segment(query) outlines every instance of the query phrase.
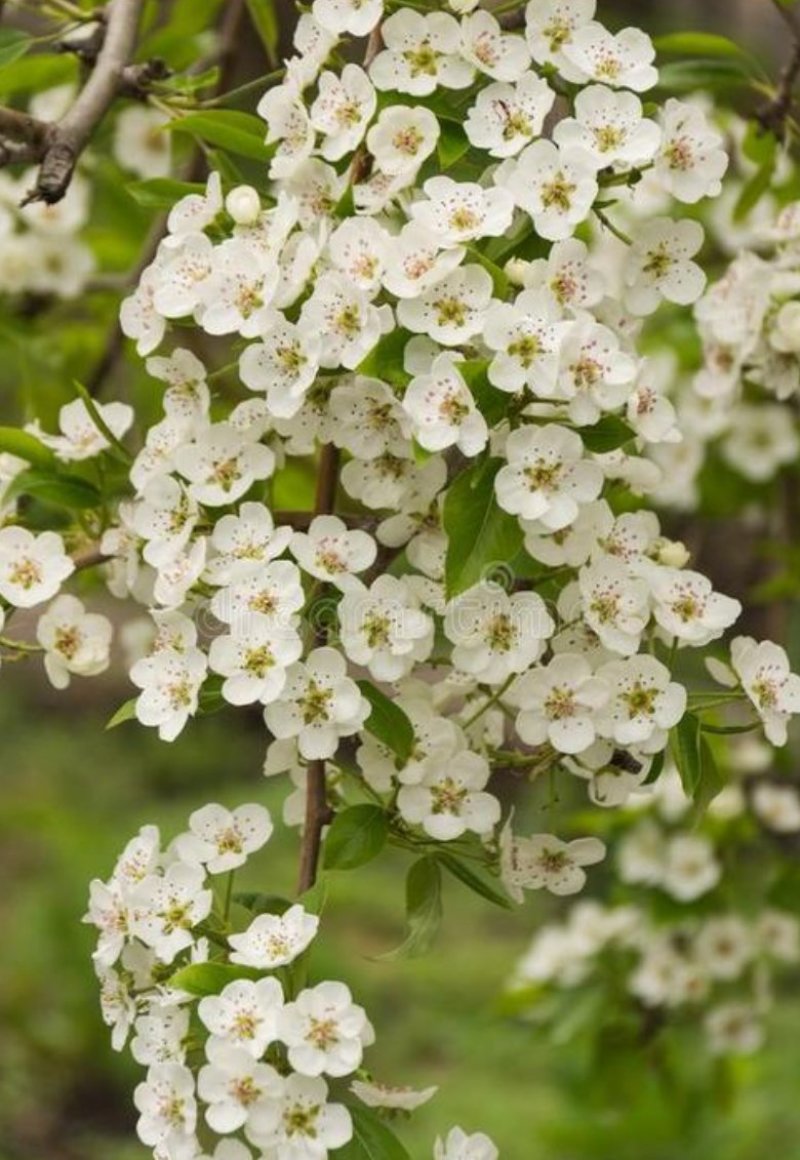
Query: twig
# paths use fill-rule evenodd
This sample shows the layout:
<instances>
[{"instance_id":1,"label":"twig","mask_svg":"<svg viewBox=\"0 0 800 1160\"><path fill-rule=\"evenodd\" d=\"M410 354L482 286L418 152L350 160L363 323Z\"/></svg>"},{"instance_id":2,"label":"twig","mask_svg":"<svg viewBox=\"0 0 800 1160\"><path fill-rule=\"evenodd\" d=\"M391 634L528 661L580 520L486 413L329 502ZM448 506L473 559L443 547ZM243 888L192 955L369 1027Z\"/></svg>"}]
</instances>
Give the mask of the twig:
<instances>
[{"instance_id":1,"label":"twig","mask_svg":"<svg viewBox=\"0 0 800 1160\"><path fill-rule=\"evenodd\" d=\"M236 50L239 40L240 27L246 11L244 0L230 0L219 33L220 46L217 58L220 70L217 88L220 92L226 87L235 64ZM117 317L109 332L101 356L85 383L89 395L96 396L121 355L124 343L124 336ZM154 221L137 262L124 281L123 290L136 285L144 272L153 260L166 229L167 215L162 213ZM191 182L202 179L205 164L203 150L196 149L186 179Z\"/></svg>"},{"instance_id":2,"label":"twig","mask_svg":"<svg viewBox=\"0 0 800 1160\"><path fill-rule=\"evenodd\" d=\"M76 571L82 571L108 562L112 557L100 550L99 547L91 547L79 553L74 554L72 558Z\"/></svg>"},{"instance_id":3,"label":"twig","mask_svg":"<svg viewBox=\"0 0 800 1160\"><path fill-rule=\"evenodd\" d=\"M367 180L372 170L373 160L365 145L362 143L356 151L353 158L350 169L350 184L354 186ZM373 29L368 39L364 59L363 66L366 71L384 46L380 22Z\"/></svg>"},{"instance_id":4,"label":"twig","mask_svg":"<svg viewBox=\"0 0 800 1160\"><path fill-rule=\"evenodd\" d=\"M79 157L119 91L124 72L133 57L144 0L113 0L108 15L103 43L98 53L95 66L75 102L60 121L49 127L36 183L25 199L25 204L39 200L52 204L62 199L68 188Z\"/></svg>"},{"instance_id":5,"label":"twig","mask_svg":"<svg viewBox=\"0 0 800 1160\"><path fill-rule=\"evenodd\" d=\"M781 73L774 98L755 114L756 121L767 131L772 132L780 141L785 133L785 123L793 105L794 88L800 74L800 18L794 8L785 6L778 0L772 0L773 5L789 27L793 41L792 51Z\"/></svg>"},{"instance_id":6,"label":"twig","mask_svg":"<svg viewBox=\"0 0 800 1160\"><path fill-rule=\"evenodd\" d=\"M505 30L510 31L524 28L526 23L525 14L525 6L519 7L519 9L501 14L498 18L501 27Z\"/></svg>"},{"instance_id":7,"label":"twig","mask_svg":"<svg viewBox=\"0 0 800 1160\"><path fill-rule=\"evenodd\" d=\"M324 760L316 760L309 763L307 771L305 822L302 839L298 883L298 893L303 894L313 886L316 880L320 854L323 827L329 822L331 815L327 802L326 765ZM326 444L322 449L318 471L315 507L315 514L331 514L335 509L335 500L338 481L339 451L331 444ZM315 643L319 646L325 644L327 638L324 626L320 625L315 631Z\"/></svg>"}]
</instances>

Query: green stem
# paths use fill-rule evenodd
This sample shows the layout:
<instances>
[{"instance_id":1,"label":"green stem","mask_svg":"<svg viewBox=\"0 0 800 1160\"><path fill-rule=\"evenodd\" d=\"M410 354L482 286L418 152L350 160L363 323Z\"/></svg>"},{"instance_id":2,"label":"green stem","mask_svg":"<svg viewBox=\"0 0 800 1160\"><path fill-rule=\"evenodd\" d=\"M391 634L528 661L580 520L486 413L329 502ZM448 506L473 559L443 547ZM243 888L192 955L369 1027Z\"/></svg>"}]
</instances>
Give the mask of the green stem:
<instances>
[{"instance_id":1,"label":"green stem","mask_svg":"<svg viewBox=\"0 0 800 1160\"><path fill-rule=\"evenodd\" d=\"M198 103L197 107L201 109L212 108L227 104L233 99L248 95L253 92L262 91L265 87L269 87L281 81L285 75L285 68L280 68L219 95Z\"/></svg>"},{"instance_id":2,"label":"green stem","mask_svg":"<svg viewBox=\"0 0 800 1160\"><path fill-rule=\"evenodd\" d=\"M489 709L494 705L498 703L500 699L510 686L518 674L511 674L495 693L473 714L464 722L461 724L461 728L466 730L473 724Z\"/></svg>"},{"instance_id":3,"label":"green stem","mask_svg":"<svg viewBox=\"0 0 800 1160\"><path fill-rule=\"evenodd\" d=\"M632 239L623 231L612 222L603 209L597 206L593 206L593 211L600 222L615 236L627 245L632 245Z\"/></svg>"},{"instance_id":4,"label":"green stem","mask_svg":"<svg viewBox=\"0 0 800 1160\"><path fill-rule=\"evenodd\" d=\"M223 915L224 920L227 926L229 918L232 901L234 879L235 877L235 870L231 870L227 877Z\"/></svg>"}]
</instances>

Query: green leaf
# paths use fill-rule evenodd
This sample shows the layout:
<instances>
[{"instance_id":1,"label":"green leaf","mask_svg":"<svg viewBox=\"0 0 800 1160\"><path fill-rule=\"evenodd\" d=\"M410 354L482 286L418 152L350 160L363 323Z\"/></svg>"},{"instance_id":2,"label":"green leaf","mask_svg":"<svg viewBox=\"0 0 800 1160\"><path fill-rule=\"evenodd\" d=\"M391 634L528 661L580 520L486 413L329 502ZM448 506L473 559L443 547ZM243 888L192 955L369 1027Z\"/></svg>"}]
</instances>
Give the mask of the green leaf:
<instances>
[{"instance_id":1,"label":"green leaf","mask_svg":"<svg viewBox=\"0 0 800 1160\"><path fill-rule=\"evenodd\" d=\"M684 94L697 90L718 91L731 87L739 89L743 84L752 80L751 71L741 59L699 58L690 60L679 60L666 64L659 69L658 91L673 94Z\"/></svg>"},{"instance_id":2,"label":"green leaf","mask_svg":"<svg viewBox=\"0 0 800 1160\"><path fill-rule=\"evenodd\" d=\"M232 895L232 900L254 915L270 914L281 915L287 911L292 905L291 901L280 896L256 892L237 892Z\"/></svg>"},{"instance_id":3,"label":"green leaf","mask_svg":"<svg viewBox=\"0 0 800 1160\"><path fill-rule=\"evenodd\" d=\"M0 94L7 95L42 91L61 84L76 82L78 73L78 63L76 59L67 57L62 54L51 54L41 53L8 63L3 67L0 76Z\"/></svg>"},{"instance_id":4,"label":"green leaf","mask_svg":"<svg viewBox=\"0 0 800 1160\"><path fill-rule=\"evenodd\" d=\"M665 753L663 750L654 757L647 775L641 785L649 785L655 783L660 776L663 770L665 761Z\"/></svg>"},{"instance_id":5,"label":"green leaf","mask_svg":"<svg viewBox=\"0 0 800 1160\"><path fill-rule=\"evenodd\" d=\"M83 403L95 427L106 440L109 445L107 451L127 464L131 463L133 458L124 445L107 423L98 407L96 402L87 389L83 384L75 379L74 384L76 392Z\"/></svg>"},{"instance_id":6,"label":"green leaf","mask_svg":"<svg viewBox=\"0 0 800 1160\"><path fill-rule=\"evenodd\" d=\"M122 704L108 721L105 727L106 730L111 730L126 722L135 718L135 713L137 698L131 698Z\"/></svg>"},{"instance_id":7,"label":"green leaf","mask_svg":"<svg viewBox=\"0 0 800 1160\"><path fill-rule=\"evenodd\" d=\"M272 63L276 62L280 38L280 27L273 0L246 0L248 10L253 24L264 46L268 60Z\"/></svg>"},{"instance_id":8,"label":"green leaf","mask_svg":"<svg viewBox=\"0 0 800 1160\"><path fill-rule=\"evenodd\" d=\"M774 155L779 143L773 133L764 129L757 121L750 121L748 125L741 146L742 152L746 158L758 165L762 164L767 158Z\"/></svg>"},{"instance_id":9,"label":"green leaf","mask_svg":"<svg viewBox=\"0 0 800 1160\"><path fill-rule=\"evenodd\" d=\"M502 268L475 246L468 246L469 258L484 268L491 275L494 294L499 298L504 299L508 297L510 286L508 277Z\"/></svg>"},{"instance_id":10,"label":"green leaf","mask_svg":"<svg viewBox=\"0 0 800 1160\"><path fill-rule=\"evenodd\" d=\"M217 995L230 983L242 979L258 980L265 977L264 972L255 969L237 965L212 962L191 964L178 970L168 981L171 986L197 996Z\"/></svg>"},{"instance_id":11,"label":"green leaf","mask_svg":"<svg viewBox=\"0 0 800 1160\"><path fill-rule=\"evenodd\" d=\"M334 208L334 215L338 218L344 219L355 216L356 212L354 197L354 187L350 182Z\"/></svg>"},{"instance_id":12,"label":"green leaf","mask_svg":"<svg viewBox=\"0 0 800 1160\"><path fill-rule=\"evenodd\" d=\"M373 1110L362 1105L350 1105L349 1109L353 1122L353 1137L345 1146L335 1151L336 1160L412 1160L409 1152L384 1121Z\"/></svg>"},{"instance_id":13,"label":"green leaf","mask_svg":"<svg viewBox=\"0 0 800 1160\"><path fill-rule=\"evenodd\" d=\"M374 859L385 846L389 830L388 815L380 806L364 803L347 808L336 815L326 836L324 848L324 864L326 868L343 870L356 868Z\"/></svg>"},{"instance_id":14,"label":"green leaf","mask_svg":"<svg viewBox=\"0 0 800 1160\"><path fill-rule=\"evenodd\" d=\"M437 146L437 152L441 168L444 172L449 169L459 161L469 148L470 143L461 125L450 121L440 121L440 135Z\"/></svg>"},{"instance_id":15,"label":"green leaf","mask_svg":"<svg viewBox=\"0 0 800 1160\"><path fill-rule=\"evenodd\" d=\"M727 57L740 57L747 54L745 50L727 37L715 34L695 31L685 31L659 36L654 39L654 44L658 53L683 57L701 56L710 58Z\"/></svg>"},{"instance_id":16,"label":"green leaf","mask_svg":"<svg viewBox=\"0 0 800 1160\"><path fill-rule=\"evenodd\" d=\"M162 178L141 181L128 183L125 187L127 192L141 207L157 209L168 209L184 196L203 192L205 187L201 184Z\"/></svg>"},{"instance_id":17,"label":"green leaf","mask_svg":"<svg viewBox=\"0 0 800 1160\"><path fill-rule=\"evenodd\" d=\"M254 115L234 110L211 110L198 113L190 113L170 123L165 127L171 131L185 133L222 148L227 151L259 161L269 161L273 151L265 143L266 128L263 122Z\"/></svg>"},{"instance_id":18,"label":"green leaf","mask_svg":"<svg viewBox=\"0 0 800 1160\"><path fill-rule=\"evenodd\" d=\"M522 547L523 537L518 520L501 509L495 500L494 480L504 461L499 459L490 459L475 464L457 477L448 490L445 498L443 520L448 539L445 567L446 592L449 599L477 584L493 566L510 562Z\"/></svg>"},{"instance_id":19,"label":"green leaf","mask_svg":"<svg viewBox=\"0 0 800 1160\"><path fill-rule=\"evenodd\" d=\"M777 151L773 150L762 162L754 174L744 185L734 206L733 218L736 223L744 220L761 199L771 188L777 161Z\"/></svg>"},{"instance_id":20,"label":"green leaf","mask_svg":"<svg viewBox=\"0 0 800 1160\"><path fill-rule=\"evenodd\" d=\"M426 855L414 863L409 870L406 882L406 913L408 932L404 942L394 950L379 957L388 960L416 957L427 952L432 944L440 926L442 914L441 885L441 869L435 856Z\"/></svg>"},{"instance_id":21,"label":"green leaf","mask_svg":"<svg viewBox=\"0 0 800 1160\"><path fill-rule=\"evenodd\" d=\"M228 703L222 695L222 686L225 680L216 674L207 677L200 691L198 698L198 715L205 716L218 712L227 707Z\"/></svg>"},{"instance_id":22,"label":"green leaf","mask_svg":"<svg viewBox=\"0 0 800 1160\"><path fill-rule=\"evenodd\" d=\"M689 821L696 822L702 818L708 806L725 786L726 781L718 767L710 746L702 734L702 724L696 714L687 712L679 723L671 732L670 747L684 790L693 803Z\"/></svg>"},{"instance_id":23,"label":"green leaf","mask_svg":"<svg viewBox=\"0 0 800 1160\"><path fill-rule=\"evenodd\" d=\"M323 874L319 874L313 886L300 895L297 900L308 913L321 916L326 906L328 897L328 878Z\"/></svg>"},{"instance_id":24,"label":"green leaf","mask_svg":"<svg viewBox=\"0 0 800 1160\"><path fill-rule=\"evenodd\" d=\"M617 449L635 437L635 433L629 425L616 415L606 414L596 424L590 427L580 428L578 432L587 450L594 453L606 453Z\"/></svg>"},{"instance_id":25,"label":"green leaf","mask_svg":"<svg viewBox=\"0 0 800 1160\"><path fill-rule=\"evenodd\" d=\"M458 370L468 385L476 405L490 427L494 426L505 418L509 410L510 397L508 393L500 391L489 382L487 371L490 360L477 359L458 362Z\"/></svg>"},{"instance_id":26,"label":"green leaf","mask_svg":"<svg viewBox=\"0 0 800 1160\"><path fill-rule=\"evenodd\" d=\"M398 328L382 338L357 368L357 374L378 379L403 390L411 380L411 376L403 368L403 358L406 345L413 336L410 331Z\"/></svg>"},{"instance_id":27,"label":"green leaf","mask_svg":"<svg viewBox=\"0 0 800 1160\"><path fill-rule=\"evenodd\" d=\"M358 686L372 707L371 712L365 723L365 728L392 751L404 764L409 759L414 741L414 731L410 720L405 712L368 680L358 680Z\"/></svg>"},{"instance_id":28,"label":"green leaf","mask_svg":"<svg viewBox=\"0 0 800 1160\"><path fill-rule=\"evenodd\" d=\"M699 787L702 775L700 750L701 730L700 720L695 714L687 712L671 732L670 745L674 760L686 795L693 800Z\"/></svg>"},{"instance_id":29,"label":"green leaf","mask_svg":"<svg viewBox=\"0 0 800 1160\"><path fill-rule=\"evenodd\" d=\"M62 474L44 469L32 468L17 475L12 481L5 494L8 499L21 495L28 495L47 504L77 510L96 508L102 503L102 498L96 487L81 476L70 474Z\"/></svg>"},{"instance_id":30,"label":"green leaf","mask_svg":"<svg viewBox=\"0 0 800 1160\"><path fill-rule=\"evenodd\" d=\"M439 855L439 860L454 876L475 893L504 909L513 909L512 902L499 884L499 880L476 870L452 853L444 852Z\"/></svg>"},{"instance_id":31,"label":"green leaf","mask_svg":"<svg viewBox=\"0 0 800 1160\"><path fill-rule=\"evenodd\" d=\"M19 30L11 28L0 28L0 68L19 59L27 53L33 42L32 38L27 34Z\"/></svg>"},{"instance_id":32,"label":"green leaf","mask_svg":"<svg viewBox=\"0 0 800 1160\"><path fill-rule=\"evenodd\" d=\"M38 467L48 467L54 464L56 460L54 452L33 435L25 431L9 427L0 427L0 452L7 453L24 460Z\"/></svg>"},{"instance_id":33,"label":"green leaf","mask_svg":"<svg viewBox=\"0 0 800 1160\"><path fill-rule=\"evenodd\" d=\"M694 796L693 807L690 813L690 823L697 823L705 814L710 804L719 794L727 783L727 779L718 766L707 740L701 736L699 748L701 775L700 783Z\"/></svg>"}]
</instances>

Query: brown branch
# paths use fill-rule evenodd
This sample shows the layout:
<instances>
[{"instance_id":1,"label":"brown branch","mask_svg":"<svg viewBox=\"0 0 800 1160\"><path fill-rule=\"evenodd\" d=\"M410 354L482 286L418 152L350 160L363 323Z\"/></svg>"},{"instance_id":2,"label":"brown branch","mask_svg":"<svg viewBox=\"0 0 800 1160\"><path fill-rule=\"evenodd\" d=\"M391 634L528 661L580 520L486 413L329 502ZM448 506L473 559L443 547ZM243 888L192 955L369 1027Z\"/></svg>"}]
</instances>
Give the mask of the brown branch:
<instances>
[{"instance_id":1,"label":"brown branch","mask_svg":"<svg viewBox=\"0 0 800 1160\"><path fill-rule=\"evenodd\" d=\"M98 547L90 547L80 552L75 553L72 558L76 571L82 571L105 563L112 559L112 556L102 552Z\"/></svg>"},{"instance_id":2,"label":"brown branch","mask_svg":"<svg viewBox=\"0 0 800 1160\"><path fill-rule=\"evenodd\" d=\"M525 12L524 6L519 9L502 15L498 19L501 28L508 31L516 30L524 28L526 23Z\"/></svg>"},{"instance_id":3,"label":"brown branch","mask_svg":"<svg viewBox=\"0 0 800 1160\"><path fill-rule=\"evenodd\" d=\"M354 154L350 169L350 183L354 186L367 180L372 170L373 159L363 142ZM364 69L368 70L370 65L383 47L381 24L379 22L373 29L368 39L363 64Z\"/></svg>"},{"instance_id":4,"label":"brown branch","mask_svg":"<svg viewBox=\"0 0 800 1160\"><path fill-rule=\"evenodd\" d=\"M303 894L313 886L316 880L322 843L322 830L332 817L327 801L326 770L325 760L316 760L309 763L307 772L305 822L302 837L298 883L298 893ZM322 449L318 470L315 506L315 515L334 513L339 467L339 451L331 444L326 444ZM320 647L326 643L327 635L324 625L319 625L315 631L315 644Z\"/></svg>"},{"instance_id":5,"label":"brown branch","mask_svg":"<svg viewBox=\"0 0 800 1160\"><path fill-rule=\"evenodd\" d=\"M133 57L144 0L113 0L108 14L103 42L94 67L87 81L74 103L60 121L49 127L36 183L23 202L43 201L52 204L62 199L68 189L77 161L120 90L125 70Z\"/></svg>"},{"instance_id":6,"label":"brown branch","mask_svg":"<svg viewBox=\"0 0 800 1160\"><path fill-rule=\"evenodd\" d=\"M241 27L246 11L245 0L229 0L219 32L219 49L216 57L220 70L217 91L221 92L227 84L234 66ZM123 350L124 337L117 317L107 336L101 356L84 384L92 397L99 393L105 381L115 366ZM121 290L134 287L153 260L166 229L167 215L162 213L153 223L137 263L125 278ZM202 180L205 169L205 155L199 147L195 151L185 179L191 182Z\"/></svg>"},{"instance_id":7,"label":"brown branch","mask_svg":"<svg viewBox=\"0 0 800 1160\"><path fill-rule=\"evenodd\" d=\"M773 5L784 20L791 32L793 44L791 53L780 75L774 98L755 113L755 119L768 132L772 132L780 141L785 133L785 122L791 111L794 98L794 89L800 74L800 18L793 8L787 7L778 0L772 0Z\"/></svg>"}]
</instances>

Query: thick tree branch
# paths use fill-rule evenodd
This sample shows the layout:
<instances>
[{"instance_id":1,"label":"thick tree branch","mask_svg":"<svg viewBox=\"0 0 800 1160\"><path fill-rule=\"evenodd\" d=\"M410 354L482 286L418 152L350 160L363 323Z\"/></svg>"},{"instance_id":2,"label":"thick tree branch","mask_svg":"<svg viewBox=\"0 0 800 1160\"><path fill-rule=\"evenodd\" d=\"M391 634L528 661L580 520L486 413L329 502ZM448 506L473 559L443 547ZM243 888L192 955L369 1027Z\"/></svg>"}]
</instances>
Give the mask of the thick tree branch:
<instances>
[{"instance_id":1,"label":"thick tree branch","mask_svg":"<svg viewBox=\"0 0 800 1160\"><path fill-rule=\"evenodd\" d=\"M326 768L324 759L309 762L307 769L306 802L305 821L302 838L298 884L298 894L304 893L313 886L316 880L321 849L322 831L331 816L327 801ZM318 471L315 507L315 514L331 514L335 509L336 492L338 483L339 451L331 444L326 444L322 449ZM321 625L315 629L315 644L322 647L327 639L325 627Z\"/></svg>"},{"instance_id":2,"label":"thick tree branch","mask_svg":"<svg viewBox=\"0 0 800 1160\"><path fill-rule=\"evenodd\" d=\"M52 204L63 198L69 186L77 161L123 84L125 71L133 57L144 0L112 0L106 22L104 39L91 74L75 102L60 121L46 128L46 136L39 153L40 167L35 185L25 199L26 203L39 200Z\"/></svg>"}]
</instances>

